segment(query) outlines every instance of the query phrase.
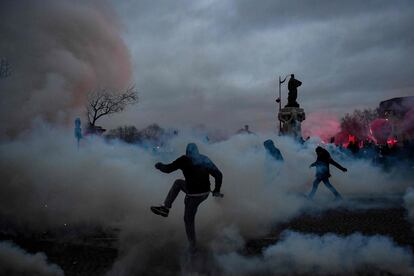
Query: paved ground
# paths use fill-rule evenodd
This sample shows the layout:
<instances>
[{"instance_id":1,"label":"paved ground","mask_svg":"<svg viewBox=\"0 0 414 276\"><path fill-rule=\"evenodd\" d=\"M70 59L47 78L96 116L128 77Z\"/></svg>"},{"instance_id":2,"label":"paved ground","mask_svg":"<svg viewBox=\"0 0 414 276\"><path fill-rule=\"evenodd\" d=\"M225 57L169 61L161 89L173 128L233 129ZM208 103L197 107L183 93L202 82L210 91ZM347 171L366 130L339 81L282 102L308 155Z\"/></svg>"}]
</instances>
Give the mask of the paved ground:
<instances>
[{"instance_id":1,"label":"paved ground","mask_svg":"<svg viewBox=\"0 0 414 276\"><path fill-rule=\"evenodd\" d=\"M411 247L414 252L414 236L413 227L406 219L406 211L398 201L394 202L389 200L386 207L382 204L377 205L375 201L363 202L368 208L351 209L344 207L338 207L325 211L310 214L304 214L274 228L269 235L262 237L253 237L247 243L243 253L247 255L260 254L262 248L277 242L282 232L287 229L305 233L323 234L328 232L340 235L347 235L357 232L368 235L380 234L389 236L398 244ZM115 241L113 236L104 233L88 238L87 244L83 241L73 242L62 242L55 238L42 237L29 239L14 235L0 235L0 240L12 240L21 247L30 252L44 252L50 261L60 266L68 276L75 275L103 275L112 265L118 253L114 245Z\"/></svg>"}]
</instances>

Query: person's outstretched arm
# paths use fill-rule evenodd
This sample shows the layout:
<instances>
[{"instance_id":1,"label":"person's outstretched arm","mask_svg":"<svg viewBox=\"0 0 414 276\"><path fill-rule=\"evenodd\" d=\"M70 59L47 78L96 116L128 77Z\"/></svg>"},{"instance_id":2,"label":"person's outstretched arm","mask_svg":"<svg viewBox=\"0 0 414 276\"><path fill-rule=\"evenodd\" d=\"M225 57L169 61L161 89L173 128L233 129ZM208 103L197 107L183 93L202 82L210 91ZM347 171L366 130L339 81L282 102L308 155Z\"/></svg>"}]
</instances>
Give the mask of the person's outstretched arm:
<instances>
[{"instance_id":1,"label":"person's outstretched arm","mask_svg":"<svg viewBox=\"0 0 414 276\"><path fill-rule=\"evenodd\" d=\"M334 165L336 167L342 171L345 172L347 171L347 169L343 167L338 163L331 158L330 160L330 164Z\"/></svg>"},{"instance_id":2,"label":"person's outstretched arm","mask_svg":"<svg viewBox=\"0 0 414 276\"><path fill-rule=\"evenodd\" d=\"M166 173L170 173L179 169L180 169L182 160L182 157L181 157L177 159L176 160L169 164L164 164L160 162L159 162L155 164L155 168L161 171L162 172Z\"/></svg>"}]
</instances>

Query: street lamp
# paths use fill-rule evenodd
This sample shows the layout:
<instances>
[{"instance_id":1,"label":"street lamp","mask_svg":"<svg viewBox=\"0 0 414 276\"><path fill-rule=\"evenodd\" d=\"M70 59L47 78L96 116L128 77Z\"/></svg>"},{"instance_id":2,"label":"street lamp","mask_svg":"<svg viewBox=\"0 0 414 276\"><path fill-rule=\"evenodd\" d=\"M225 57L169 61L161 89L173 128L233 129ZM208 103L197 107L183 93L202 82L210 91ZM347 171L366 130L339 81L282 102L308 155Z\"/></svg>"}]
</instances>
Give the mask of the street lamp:
<instances>
[{"instance_id":1,"label":"street lamp","mask_svg":"<svg viewBox=\"0 0 414 276\"><path fill-rule=\"evenodd\" d=\"M285 82L287 77L287 75L282 81L281 76L279 76L279 96L276 100L276 101L279 105L279 111L280 113L282 104L281 100L281 84ZM280 119L279 120L279 135L281 135L282 131L282 123Z\"/></svg>"}]
</instances>

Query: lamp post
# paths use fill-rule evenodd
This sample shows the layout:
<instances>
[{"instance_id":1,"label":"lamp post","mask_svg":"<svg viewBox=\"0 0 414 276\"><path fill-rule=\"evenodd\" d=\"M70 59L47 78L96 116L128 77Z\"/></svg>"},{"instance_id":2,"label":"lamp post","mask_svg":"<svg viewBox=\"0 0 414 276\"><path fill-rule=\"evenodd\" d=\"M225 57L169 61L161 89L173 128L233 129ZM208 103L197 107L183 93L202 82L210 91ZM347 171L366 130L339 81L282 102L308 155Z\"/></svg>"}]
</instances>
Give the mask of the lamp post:
<instances>
[{"instance_id":1,"label":"lamp post","mask_svg":"<svg viewBox=\"0 0 414 276\"><path fill-rule=\"evenodd\" d=\"M276 101L279 105L279 111L280 113L282 104L281 100L281 84L284 83L287 77L287 76L282 80L281 81L281 76L279 76L279 96L276 100ZM279 121L279 135L281 135L282 131L282 123L280 119L278 117Z\"/></svg>"}]
</instances>

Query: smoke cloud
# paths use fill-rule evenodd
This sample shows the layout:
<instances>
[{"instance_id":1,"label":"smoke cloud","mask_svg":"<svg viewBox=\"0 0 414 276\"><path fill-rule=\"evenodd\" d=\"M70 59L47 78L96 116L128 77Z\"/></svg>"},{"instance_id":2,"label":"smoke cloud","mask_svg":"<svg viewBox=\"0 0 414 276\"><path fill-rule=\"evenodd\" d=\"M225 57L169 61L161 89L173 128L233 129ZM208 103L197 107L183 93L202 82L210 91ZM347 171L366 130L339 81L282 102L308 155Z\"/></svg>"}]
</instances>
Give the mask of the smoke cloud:
<instances>
[{"instance_id":1,"label":"smoke cloud","mask_svg":"<svg viewBox=\"0 0 414 276\"><path fill-rule=\"evenodd\" d=\"M3 183L0 187L0 215L10 220L17 228L26 229L28 233L65 227L71 229L79 225L100 225L110 231L118 228L120 256L112 271L113 275L129 275L156 269L153 265L166 247L172 254L167 254L164 269L181 270L176 266L186 247L186 241L183 223L183 194L178 197L167 219L153 215L148 208L162 202L175 179L183 177L181 173L164 174L154 169L155 162L170 162L185 152L187 142L197 142L201 152L209 157L225 175L222 190L225 195L223 199L210 198L200 206L196 221L199 244L205 246L222 234L224 228L234 227L236 234L226 235L233 240L231 248L236 248L243 240L237 237L258 236L267 234L271 226L288 220L301 212L331 208L333 196L322 184L317 193L313 204L303 196L309 192L315 172L308 167L316 158L314 150L319 141L310 139L305 145L297 144L288 138L269 135L236 135L227 140L207 145L201 138L183 134L177 136L166 145L167 152L158 155L137 146L116 142L109 143L98 137L90 137L82 140L78 151L72 129L60 128L39 122L29 132L10 142L0 142L0 176ZM349 170L346 174L332 168L332 183L345 198L396 193L403 193L411 184L412 176L408 177L396 172L385 173L380 169L363 160L352 160L333 154L334 158ZM272 164L277 173L275 178L269 182L263 141L272 137L284 158L285 162ZM214 251L224 251L216 244ZM153 273L163 274L158 270Z\"/></svg>"},{"instance_id":2,"label":"smoke cloud","mask_svg":"<svg viewBox=\"0 0 414 276\"><path fill-rule=\"evenodd\" d=\"M0 242L0 275L17 276L30 276L34 275L39 276L63 276L64 274L61 268L54 264L50 264L47 260L46 255L42 253L30 254L10 242Z\"/></svg>"},{"instance_id":3,"label":"smoke cloud","mask_svg":"<svg viewBox=\"0 0 414 276\"><path fill-rule=\"evenodd\" d=\"M397 246L390 238L383 236L365 236L358 233L343 237L332 234L320 236L287 231L283 233L281 241L263 250L263 257L246 257L234 252L217 256L218 261L226 275L349 275L355 275L369 272L370 275L381 275L388 273L403 275L411 275L414 271L414 257L409 249Z\"/></svg>"},{"instance_id":4,"label":"smoke cloud","mask_svg":"<svg viewBox=\"0 0 414 276\"><path fill-rule=\"evenodd\" d=\"M83 106L86 94L92 90L101 88L116 89L122 89L129 85L131 80L131 64L128 50L120 35L121 28L110 6L101 1L65 1L61 0L31 1L7 1L1 1L0 7L2 43L0 45L0 56L7 59L10 65L10 76L0 80L0 88L2 99L0 106L0 130L0 137L12 135L29 126L33 118L40 117L45 120L56 122L72 121L75 114L83 114L84 110L77 110Z\"/></svg>"}]
</instances>

